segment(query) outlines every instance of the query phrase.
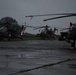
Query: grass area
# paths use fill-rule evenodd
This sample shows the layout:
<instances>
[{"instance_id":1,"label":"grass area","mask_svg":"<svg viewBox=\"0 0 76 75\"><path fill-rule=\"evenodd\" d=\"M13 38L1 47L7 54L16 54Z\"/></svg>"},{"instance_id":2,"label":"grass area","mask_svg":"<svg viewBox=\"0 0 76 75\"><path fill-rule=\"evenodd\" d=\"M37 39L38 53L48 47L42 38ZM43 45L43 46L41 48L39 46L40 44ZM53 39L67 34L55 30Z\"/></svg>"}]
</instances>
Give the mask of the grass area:
<instances>
[{"instance_id":1,"label":"grass area","mask_svg":"<svg viewBox=\"0 0 76 75\"><path fill-rule=\"evenodd\" d=\"M23 40L43 40L39 37L36 36L38 35L27 33L25 33L23 36ZM18 41L22 39L19 38L14 38L16 39L12 39L9 41ZM50 40L53 40L58 39L59 36L55 37L57 38L50 38ZM5 37L4 40L0 40L1 41L8 41L7 37L6 39ZM47 39L46 38L46 40L47 40Z\"/></svg>"},{"instance_id":2,"label":"grass area","mask_svg":"<svg viewBox=\"0 0 76 75\"><path fill-rule=\"evenodd\" d=\"M26 33L23 35L23 39L26 40L41 40L41 38L39 37L36 36L38 35ZM50 38L50 40L54 40L59 38L58 34L56 38Z\"/></svg>"},{"instance_id":3,"label":"grass area","mask_svg":"<svg viewBox=\"0 0 76 75\"><path fill-rule=\"evenodd\" d=\"M39 36L38 38L37 36L38 35L26 33L23 35L23 39L26 40L40 40Z\"/></svg>"}]
</instances>

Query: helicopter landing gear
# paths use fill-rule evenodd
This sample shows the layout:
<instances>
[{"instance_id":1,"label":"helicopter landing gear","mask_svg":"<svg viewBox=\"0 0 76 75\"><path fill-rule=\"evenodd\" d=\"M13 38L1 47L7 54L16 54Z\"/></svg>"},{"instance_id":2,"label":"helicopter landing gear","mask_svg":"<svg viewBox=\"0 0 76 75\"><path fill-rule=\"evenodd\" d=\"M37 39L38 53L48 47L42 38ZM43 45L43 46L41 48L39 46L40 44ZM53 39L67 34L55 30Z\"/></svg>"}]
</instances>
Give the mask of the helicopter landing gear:
<instances>
[{"instance_id":1,"label":"helicopter landing gear","mask_svg":"<svg viewBox=\"0 0 76 75\"><path fill-rule=\"evenodd\" d=\"M75 41L74 39L72 43L71 41L71 47L69 48L74 49L75 49Z\"/></svg>"}]
</instances>

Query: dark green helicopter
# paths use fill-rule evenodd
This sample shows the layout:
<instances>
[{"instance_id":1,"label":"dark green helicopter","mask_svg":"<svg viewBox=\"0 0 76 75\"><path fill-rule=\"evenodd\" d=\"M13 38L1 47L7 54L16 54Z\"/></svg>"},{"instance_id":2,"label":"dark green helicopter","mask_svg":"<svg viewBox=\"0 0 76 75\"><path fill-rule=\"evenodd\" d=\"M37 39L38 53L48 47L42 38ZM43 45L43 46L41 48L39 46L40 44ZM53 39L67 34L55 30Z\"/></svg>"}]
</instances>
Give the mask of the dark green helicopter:
<instances>
[{"instance_id":1,"label":"dark green helicopter","mask_svg":"<svg viewBox=\"0 0 76 75\"><path fill-rule=\"evenodd\" d=\"M38 32L37 37L39 37L44 40L45 39L50 40L51 38L55 38L55 31L57 31L56 27L55 29L55 26L53 30L50 26L46 25L45 26L41 26L36 28L34 28L34 30L38 29L43 29L41 31L39 30L39 34Z\"/></svg>"},{"instance_id":2,"label":"dark green helicopter","mask_svg":"<svg viewBox=\"0 0 76 75\"><path fill-rule=\"evenodd\" d=\"M76 34L76 24L70 23L70 27L64 29L64 30L67 29L69 30L66 32L60 32L61 35L60 36L59 40L62 41L64 40L65 41L71 44L71 48L75 48ZM48 18L50 19L45 19L42 21L47 21L57 19L63 18L76 16L76 13L59 13L55 14L50 14L36 15L30 15L25 17L32 17L30 18L41 16L54 16L52 15L57 16L58 16L58 17ZM61 16L59 16L59 15L60 15Z\"/></svg>"}]
</instances>

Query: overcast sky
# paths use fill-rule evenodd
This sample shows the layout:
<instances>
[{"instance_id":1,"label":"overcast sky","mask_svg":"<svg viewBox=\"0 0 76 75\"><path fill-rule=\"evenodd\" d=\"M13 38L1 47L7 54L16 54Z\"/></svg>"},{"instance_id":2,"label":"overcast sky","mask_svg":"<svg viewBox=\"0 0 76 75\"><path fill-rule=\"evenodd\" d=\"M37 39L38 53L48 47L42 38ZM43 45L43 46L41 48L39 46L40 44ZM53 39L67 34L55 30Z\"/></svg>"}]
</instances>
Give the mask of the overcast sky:
<instances>
[{"instance_id":1,"label":"overcast sky","mask_svg":"<svg viewBox=\"0 0 76 75\"><path fill-rule=\"evenodd\" d=\"M3 16L4 17L8 16L13 18L17 20L19 24L25 23L25 22L32 26L43 26L47 24L50 26L64 28L62 27L67 27L69 26L69 22L74 22L75 24L76 20L76 17L65 18L61 19L54 20L45 22L43 22L44 19L51 18L51 16L40 17L36 17L31 20L29 19L31 18L27 18L24 16L32 15L36 15L47 14L62 13L75 13L76 11L76 0L0 0L0 20ZM28 28L27 28L26 32L35 33L39 32L37 31L39 30L35 30Z\"/></svg>"}]
</instances>

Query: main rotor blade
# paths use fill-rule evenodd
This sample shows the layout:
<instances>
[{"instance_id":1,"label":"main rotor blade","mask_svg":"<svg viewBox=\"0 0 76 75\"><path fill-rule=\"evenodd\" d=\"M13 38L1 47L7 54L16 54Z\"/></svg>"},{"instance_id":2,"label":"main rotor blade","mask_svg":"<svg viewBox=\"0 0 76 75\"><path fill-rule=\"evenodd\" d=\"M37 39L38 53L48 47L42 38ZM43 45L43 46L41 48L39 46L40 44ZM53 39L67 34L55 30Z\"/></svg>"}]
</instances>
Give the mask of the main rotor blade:
<instances>
[{"instance_id":1,"label":"main rotor blade","mask_svg":"<svg viewBox=\"0 0 76 75\"><path fill-rule=\"evenodd\" d=\"M70 17L76 16L76 14L69 14L71 15L66 15L57 17L46 19L42 20L45 21L52 20L61 18Z\"/></svg>"},{"instance_id":2,"label":"main rotor blade","mask_svg":"<svg viewBox=\"0 0 76 75\"><path fill-rule=\"evenodd\" d=\"M58 15L67 15L76 14L76 13L58 13L56 14L46 14L38 15L34 15L24 16L27 17L36 17L43 16L47 16Z\"/></svg>"},{"instance_id":3,"label":"main rotor blade","mask_svg":"<svg viewBox=\"0 0 76 75\"><path fill-rule=\"evenodd\" d=\"M48 25L44 26L43 26L32 29L34 30L44 28L50 28L50 26L46 26Z\"/></svg>"},{"instance_id":4,"label":"main rotor blade","mask_svg":"<svg viewBox=\"0 0 76 75\"><path fill-rule=\"evenodd\" d=\"M26 27L35 28L34 26L33 26L28 26Z\"/></svg>"},{"instance_id":5,"label":"main rotor blade","mask_svg":"<svg viewBox=\"0 0 76 75\"><path fill-rule=\"evenodd\" d=\"M36 28L32 29L34 30L44 28L46 27L44 26Z\"/></svg>"},{"instance_id":6,"label":"main rotor blade","mask_svg":"<svg viewBox=\"0 0 76 75\"><path fill-rule=\"evenodd\" d=\"M35 28L37 28L35 26L23 25L24 27Z\"/></svg>"}]
</instances>

